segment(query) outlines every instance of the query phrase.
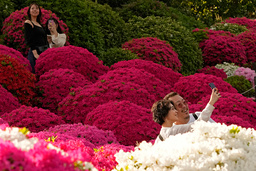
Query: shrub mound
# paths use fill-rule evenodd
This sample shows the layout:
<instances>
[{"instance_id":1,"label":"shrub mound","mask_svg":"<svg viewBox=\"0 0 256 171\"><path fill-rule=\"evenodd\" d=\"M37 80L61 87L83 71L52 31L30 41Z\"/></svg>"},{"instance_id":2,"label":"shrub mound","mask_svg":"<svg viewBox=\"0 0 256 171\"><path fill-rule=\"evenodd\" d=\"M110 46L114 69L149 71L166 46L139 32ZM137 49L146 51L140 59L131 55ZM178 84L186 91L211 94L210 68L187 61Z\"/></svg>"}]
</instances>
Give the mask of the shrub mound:
<instances>
[{"instance_id":1,"label":"shrub mound","mask_svg":"<svg viewBox=\"0 0 256 171\"><path fill-rule=\"evenodd\" d=\"M29 60L23 56L20 52L12 48L0 44L0 54L8 55L9 56L16 59L18 61L26 67L26 69L27 69L31 72L32 70Z\"/></svg>"},{"instance_id":2,"label":"shrub mound","mask_svg":"<svg viewBox=\"0 0 256 171\"><path fill-rule=\"evenodd\" d=\"M227 31L233 34L237 35L242 33L249 30L244 26L238 25L240 24L232 23L217 23L213 25L209 28L212 30L220 30Z\"/></svg>"},{"instance_id":3,"label":"shrub mound","mask_svg":"<svg viewBox=\"0 0 256 171\"><path fill-rule=\"evenodd\" d=\"M25 43L24 33L23 31L24 23L27 18L27 13L28 7L26 7L11 13L11 14L8 18L7 17L3 23L3 26L1 30L3 34L4 40L4 44L17 50L23 54L23 56L27 56L28 52L28 48ZM63 32L67 35L69 30L66 24L61 20L53 13L49 10L44 10L46 9L41 8L42 15L42 19L41 22L43 27L45 27L45 24L47 20L51 17L52 17L58 20L60 26ZM67 40L66 44L68 45L68 37Z\"/></svg>"},{"instance_id":4,"label":"shrub mound","mask_svg":"<svg viewBox=\"0 0 256 171\"><path fill-rule=\"evenodd\" d=\"M181 64L177 53L173 51L173 48L165 41L160 40L156 38L151 37L147 37L145 38L133 39L123 44L122 47L124 49L129 50L134 53L137 54L140 59L152 61L156 63L161 64L166 67L170 68L176 72L180 71L181 69Z\"/></svg>"},{"instance_id":5,"label":"shrub mound","mask_svg":"<svg viewBox=\"0 0 256 171\"><path fill-rule=\"evenodd\" d=\"M138 143L144 140L148 141L156 138L161 126L153 121L152 115L150 110L132 103L128 101L113 101L100 105L92 111L88 113L85 120L85 124L93 125L101 129L105 130L109 130L113 131L116 137L120 144L125 145L131 145L135 146L137 142Z\"/></svg>"},{"instance_id":6,"label":"shrub mound","mask_svg":"<svg viewBox=\"0 0 256 171\"><path fill-rule=\"evenodd\" d=\"M208 84L212 82L212 83L216 84L215 85L221 93L224 92L237 93L237 90L230 85L230 84L226 82L221 78L216 76L203 74L204 73L196 73L196 74L180 78L177 83L175 83L173 90L179 93L180 95L193 104L197 103L200 100L205 96L211 94L212 90Z\"/></svg>"},{"instance_id":7,"label":"shrub mound","mask_svg":"<svg viewBox=\"0 0 256 171\"><path fill-rule=\"evenodd\" d=\"M231 23L235 23L243 26L246 26L247 29L254 29L256 28L256 24L255 20L244 17L238 18L240 17L232 18L231 17L227 19L223 22Z\"/></svg>"},{"instance_id":8,"label":"shrub mound","mask_svg":"<svg viewBox=\"0 0 256 171\"><path fill-rule=\"evenodd\" d=\"M198 70L198 73L201 73L213 75L219 77L223 79L227 78L227 75L224 71L224 69L219 69L214 66L207 66L203 68Z\"/></svg>"},{"instance_id":9,"label":"shrub mound","mask_svg":"<svg viewBox=\"0 0 256 171\"><path fill-rule=\"evenodd\" d=\"M48 109L53 113L57 113L57 111L58 103L64 99L69 93L71 88L83 87L83 86L92 84L90 81L86 80L84 76L69 69L63 69L59 68L61 69L52 69L40 76L39 80L36 85L39 89L42 95L40 102L42 103L42 107Z\"/></svg>"},{"instance_id":10,"label":"shrub mound","mask_svg":"<svg viewBox=\"0 0 256 171\"><path fill-rule=\"evenodd\" d=\"M13 95L0 85L0 116L5 113L8 113L15 109L19 108L20 106L20 105L17 98L13 96Z\"/></svg>"},{"instance_id":11,"label":"shrub mound","mask_svg":"<svg viewBox=\"0 0 256 171\"><path fill-rule=\"evenodd\" d=\"M182 78L182 74L175 72L170 68L168 68L162 65L149 61L139 59L135 59L133 60L123 61L116 63L110 67L110 70L114 70L120 68L131 68L133 67L137 69L142 69L154 75L155 75L155 77L159 79L164 83L170 87L172 88L175 83L175 81L176 83L181 76Z\"/></svg>"},{"instance_id":12,"label":"shrub mound","mask_svg":"<svg viewBox=\"0 0 256 171\"><path fill-rule=\"evenodd\" d=\"M35 83L36 79L35 75L26 69L24 65L20 64L17 60L11 57L4 55L0 55L0 84L10 92L12 93L14 97L17 97L20 103L23 104L27 105L31 105L31 101L35 94L34 89L35 91Z\"/></svg>"},{"instance_id":13,"label":"shrub mound","mask_svg":"<svg viewBox=\"0 0 256 171\"><path fill-rule=\"evenodd\" d=\"M222 64L217 64L215 67L219 69L224 69L224 71L227 75L227 77L233 76L235 71L235 70L239 68L239 66L238 66L233 63L222 62L224 63Z\"/></svg>"},{"instance_id":14,"label":"shrub mound","mask_svg":"<svg viewBox=\"0 0 256 171\"><path fill-rule=\"evenodd\" d=\"M41 109L41 108L26 106L22 105L21 107L12 111L13 112L3 114L2 117L5 121L7 121L10 126L20 127L24 127L28 128L31 132L38 132L53 126L65 123L61 118L48 110Z\"/></svg>"},{"instance_id":15,"label":"shrub mound","mask_svg":"<svg viewBox=\"0 0 256 171\"><path fill-rule=\"evenodd\" d=\"M254 78L256 75L255 71L250 69L251 68L248 68L240 67L236 69L234 73L234 75L243 76L252 83L254 84Z\"/></svg>"},{"instance_id":16,"label":"shrub mound","mask_svg":"<svg viewBox=\"0 0 256 171\"><path fill-rule=\"evenodd\" d=\"M221 90L221 98L214 104L215 108L212 115L212 119L217 122L224 123L228 125L233 124L237 124L244 127L248 128L252 126L254 126L252 128L256 129L256 102L253 101L253 99L245 97L242 95L238 93L222 92ZM190 112L201 111L202 111L208 102L210 98L210 95L206 95L206 96L202 98L202 99L197 105L193 105L189 106L190 110ZM240 120L234 121L236 120L232 117L240 118ZM249 125L244 124L249 122Z\"/></svg>"},{"instance_id":17,"label":"shrub mound","mask_svg":"<svg viewBox=\"0 0 256 171\"><path fill-rule=\"evenodd\" d=\"M146 90L141 86L137 84L130 82L126 82L118 81L114 82L108 81L99 81L89 87L83 88L78 88L70 92L70 94L59 103L58 115L62 116L64 120L68 123L73 123L84 122L86 115L99 105L109 102L111 100L119 101L120 100L127 100L139 105L143 106L150 109L155 100L156 101L155 97Z\"/></svg>"},{"instance_id":18,"label":"shrub mound","mask_svg":"<svg viewBox=\"0 0 256 171\"><path fill-rule=\"evenodd\" d=\"M94 55L86 49L79 47L73 46L68 46L56 48L52 48L48 49L40 55L40 57L37 61L37 63L35 67L36 73L36 75L40 76L51 69L57 69L61 68L66 69L70 69L81 74L88 80L92 82L95 82L98 78L98 76L103 74L107 72L109 69L108 67L103 65L101 61Z\"/></svg>"}]
</instances>

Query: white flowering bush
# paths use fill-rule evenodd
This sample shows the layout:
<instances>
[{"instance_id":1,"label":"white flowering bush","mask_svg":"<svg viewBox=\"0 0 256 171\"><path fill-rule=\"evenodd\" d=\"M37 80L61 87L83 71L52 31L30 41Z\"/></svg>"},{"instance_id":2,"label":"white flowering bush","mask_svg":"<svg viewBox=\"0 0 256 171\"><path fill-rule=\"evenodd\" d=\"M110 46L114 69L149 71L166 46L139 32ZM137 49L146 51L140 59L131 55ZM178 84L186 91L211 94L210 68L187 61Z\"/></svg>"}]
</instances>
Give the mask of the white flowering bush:
<instances>
[{"instance_id":1,"label":"white flowering bush","mask_svg":"<svg viewBox=\"0 0 256 171\"><path fill-rule=\"evenodd\" d=\"M233 76L235 71L240 67L238 66L233 63L222 62L224 63L222 64L217 64L215 67L219 69L224 69L224 71L227 75L227 77Z\"/></svg>"},{"instance_id":2,"label":"white flowering bush","mask_svg":"<svg viewBox=\"0 0 256 171\"><path fill-rule=\"evenodd\" d=\"M232 125L228 126L224 124L203 122L197 121L192 127L194 131L184 134L180 134L170 137L164 141L157 144L153 145L144 141L137 146L134 151L129 152L125 152L121 150L115 155L118 164L114 170L122 171L129 170L136 170L165 171L169 170L176 171L207 171L211 170L218 171L216 170L229 171L242 171L240 170L248 171L255 170L256 166L255 158L256 148L256 131L250 128L246 129L236 125Z\"/></svg>"}]
</instances>

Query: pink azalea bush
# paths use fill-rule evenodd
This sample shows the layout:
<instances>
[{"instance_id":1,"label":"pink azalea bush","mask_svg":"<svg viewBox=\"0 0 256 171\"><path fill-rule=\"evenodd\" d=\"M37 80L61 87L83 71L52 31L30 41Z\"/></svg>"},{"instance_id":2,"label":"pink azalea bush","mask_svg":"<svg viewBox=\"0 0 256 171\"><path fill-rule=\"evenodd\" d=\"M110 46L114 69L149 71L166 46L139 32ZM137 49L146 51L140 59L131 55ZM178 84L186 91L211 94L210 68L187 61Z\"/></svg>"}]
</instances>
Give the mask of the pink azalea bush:
<instances>
[{"instance_id":1,"label":"pink azalea bush","mask_svg":"<svg viewBox=\"0 0 256 171\"><path fill-rule=\"evenodd\" d=\"M137 69L142 69L154 75L156 75L154 76L162 81L162 82L170 87L173 87L174 83L177 82L180 77L182 77L182 74L175 72L170 68L168 68L164 66L153 62L140 59L132 59L134 60L122 61L118 62L111 66L110 69L110 70L114 70L118 68L131 68L133 67Z\"/></svg>"},{"instance_id":2,"label":"pink azalea bush","mask_svg":"<svg viewBox=\"0 0 256 171\"><path fill-rule=\"evenodd\" d=\"M0 116L5 113L11 112L11 111L20 107L20 103L19 103L17 98L13 96L13 95L0 85Z\"/></svg>"},{"instance_id":3,"label":"pink azalea bush","mask_svg":"<svg viewBox=\"0 0 256 171\"><path fill-rule=\"evenodd\" d=\"M9 128L9 125L6 121L1 118L0 119L0 129L3 130L5 130L8 126Z\"/></svg>"},{"instance_id":4,"label":"pink azalea bush","mask_svg":"<svg viewBox=\"0 0 256 171\"><path fill-rule=\"evenodd\" d=\"M202 42L200 42L200 48L202 49L203 55L204 64L206 65L213 66L220 63L227 62L234 63L240 66L242 66L247 63L247 59L246 55L245 48L242 44L237 38L228 36L218 35L210 35L208 39Z\"/></svg>"},{"instance_id":5,"label":"pink azalea bush","mask_svg":"<svg viewBox=\"0 0 256 171\"><path fill-rule=\"evenodd\" d=\"M194 104L201 100L204 96L209 95L210 95L212 91L209 85L208 84L213 82L220 92L224 92L237 93L237 90L230 85L230 84L226 82L221 78L216 76L203 74L204 73L196 73L196 74L184 77L181 77L177 83L174 86L173 90L179 93L180 95L193 104Z\"/></svg>"},{"instance_id":6,"label":"pink azalea bush","mask_svg":"<svg viewBox=\"0 0 256 171\"><path fill-rule=\"evenodd\" d=\"M234 23L245 26L249 29L255 29L256 27L256 22L255 20L244 17L238 18L240 17L232 18L231 17L227 19L223 22L232 23Z\"/></svg>"},{"instance_id":7,"label":"pink azalea bush","mask_svg":"<svg viewBox=\"0 0 256 171\"><path fill-rule=\"evenodd\" d=\"M51 69L57 69L61 68L66 69L70 69L74 71L75 72L82 74L85 78L86 79L92 82L95 82L98 78L101 75L105 73L109 70L109 67L103 65L102 61L101 61L94 55L86 49L79 47L73 46L69 45L71 46L67 46L56 48L50 48L41 54L39 59L38 59L35 67L36 75L40 76Z\"/></svg>"},{"instance_id":8,"label":"pink azalea bush","mask_svg":"<svg viewBox=\"0 0 256 171\"><path fill-rule=\"evenodd\" d=\"M65 69L59 68L61 69L52 69L40 76L39 80L36 85L39 89L40 92L42 92L42 96L40 102L42 103L42 107L48 109L53 113L57 113L57 111L58 103L64 99L69 93L71 88L76 88L78 87L92 84L90 81L86 80L84 76L79 73L77 73L70 69Z\"/></svg>"},{"instance_id":9,"label":"pink azalea bush","mask_svg":"<svg viewBox=\"0 0 256 171\"><path fill-rule=\"evenodd\" d=\"M249 65L250 67L252 64L252 63L256 62L256 32L250 31L246 32L245 32L238 35L237 38L242 44L245 48L245 50L247 58ZM255 28L256 30L256 27Z\"/></svg>"},{"instance_id":10,"label":"pink azalea bush","mask_svg":"<svg viewBox=\"0 0 256 171\"><path fill-rule=\"evenodd\" d=\"M103 82L101 81L106 81L115 82L120 81L124 83L129 82L131 82L139 85L143 88L147 90L149 93L154 95L156 99L160 99L164 97L166 94L170 92L170 87L171 86L167 85L159 79L154 75L142 69L137 69L133 67L134 68L118 68L114 70L112 70L101 76L100 76L98 81Z\"/></svg>"},{"instance_id":11,"label":"pink azalea bush","mask_svg":"<svg viewBox=\"0 0 256 171\"><path fill-rule=\"evenodd\" d=\"M71 91L67 97L62 100L59 104L58 115L62 116L66 123L73 123L84 122L86 115L99 105L109 102L111 100L127 100L139 105L143 106L147 108L151 108L152 104L156 101L155 96L149 93L149 92L139 85L131 82L115 81L115 82L107 80L108 81L101 80L96 83L88 87L82 88L78 88Z\"/></svg>"},{"instance_id":12,"label":"pink azalea bush","mask_svg":"<svg viewBox=\"0 0 256 171\"><path fill-rule=\"evenodd\" d=\"M4 36L4 42L6 45L15 49L22 53L26 57L28 53L28 48L25 43L24 32L23 33L24 27L24 23L27 18L28 20L27 13L28 7L26 7L11 13L11 15L4 20L2 29L1 30ZM41 8L42 15L42 19L41 22L43 27L45 27L45 24L47 20L51 17L52 17L58 20L60 27L65 34L68 35L68 30L69 30L66 24L61 20L53 13L49 10L44 10L46 9ZM68 39L69 39L67 36L67 40L66 45L69 45Z\"/></svg>"},{"instance_id":13,"label":"pink azalea bush","mask_svg":"<svg viewBox=\"0 0 256 171\"><path fill-rule=\"evenodd\" d=\"M12 48L0 44L0 54L8 55L9 56L16 59L18 61L23 65L31 72L32 70L29 60L23 56L20 52Z\"/></svg>"},{"instance_id":14,"label":"pink azalea bush","mask_svg":"<svg viewBox=\"0 0 256 171\"><path fill-rule=\"evenodd\" d=\"M212 115L212 119L216 121L217 122L224 123L228 125L232 124L236 124L247 128L251 127L255 129L256 127L256 102L254 102L252 98L248 98L238 93L225 92L221 91L221 98L214 104L215 108ZM199 101L197 105L190 105L189 108L190 108L190 112L201 111L202 111L208 102L210 97L210 94L208 94L204 97L203 97L201 101Z\"/></svg>"},{"instance_id":15,"label":"pink azalea bush","mask_svg":"<svg viewBox=\"0 0 256 171\"><path fill-rule=\"evenodd\" d=\"M16 59L5 55L0 55L0 84L10 92L12 93L14 97L17 97L20 103L26 105L32 105L32 100L35 95L35 83L36 79L35 75L26 69L24 65L20 64Z\"/></svg>"},{"instance_id":16,"label":"pink azalea bush","mask_svg":"<svg viewBox=\"0 0 256 171\"><path fill-rule=\"evenodd\" d=\"M254 78L256 75L255 71L250 69L251 68L238 67L240 68L236 69L234 75L243 76L253 84L254 84Z\"/></svg>"},{"instance_id":17,"label":"pink azalea bush","mask_svg":"<svg viewBox=\"0 0 256 171\"><path fill-rule=\"evenodd\" d=\"M87 115L85 120L85 124L94 125L101 129L105 130L109 130L113 131L118 140L120 144L125 145L131 145L135 146L137 142L138 143L144 140L149 141L156 138L160 130L160 125L154 122L152 116L150 109L147 109L141 106L139 106L129 101L123 101L117 102L119 101L112 101L99 106L89 113Z\"/></svg>"},{"instance_id":18,"label":"pink azalea bush","mask_svg":"<svg viewBox=\"0 0 256 171\"><path fill-rule=\"evenodd\" d=\"M24 105L19 108L14 110L9 113L6 113L1 116L5 121L7 121L10 126L20 127L24 127L28 128L31 132L38 132L53 126L65 123L60 117L53 113L52 113L48 110L41 109L41 108L26 106L25 107Z\"/></svg>"},{"instance_id":19,"label":"pink azalea bush","mask_svg":"<svg viewBox=\"0 0 256 171\"><path fill-rule=\"evenodd\" d=\"M162 65L172 69L173 71L177 72L181 70L181 63L179 59L178 60L178 55L168 43L159 39L151 37L144 37L146 38L132 39L133 40L127 42L122 45L122 48L130 51L138 55L139 58L142 59L152 61L156 63L162 64Z\"/></svg>"},{"instance_id":20,"label":"pink azalea bush","mask_svg":"<svg viewBox=\"0 0 256 171\"><path fill-rule=\"evenodd\" d=\"M227 78L227 75L224 71L224 69L219 69L214 66L207 66L203 68L198 70L198 73L201 73L213 75L219 77L223 79Z\"/></svg>"}]
</instances>

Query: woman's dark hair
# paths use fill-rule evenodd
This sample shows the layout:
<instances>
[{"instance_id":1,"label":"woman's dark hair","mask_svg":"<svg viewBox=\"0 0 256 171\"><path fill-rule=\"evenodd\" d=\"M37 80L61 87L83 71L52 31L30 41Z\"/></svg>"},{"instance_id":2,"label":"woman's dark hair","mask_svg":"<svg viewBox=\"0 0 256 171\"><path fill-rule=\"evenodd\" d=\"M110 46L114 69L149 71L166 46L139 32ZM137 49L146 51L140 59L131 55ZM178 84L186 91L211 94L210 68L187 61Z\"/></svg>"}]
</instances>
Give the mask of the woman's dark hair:
<instances>
[{"instance_id":1,"label":"woman's dark hair","mask_svg":"<svg viewBox=\"0 0 256 171\"><path fill-rule=\"evenodd\" d=\"M31 17L30 10L32 6L33 5L37 6L39 9L39 16L38 14L36 21L37 19L37 21L41 26L41 18L42 14L40 6L35 2L32 2L29 7L27 13L29 20L31 20Z\"/></svg>"},{"instance_id":2,"label":"woman's dark hair","mask_svg":"<svg viewBox=\"0 0 256 171\"><path fill-rule=\"evenodd\" d=\"M161 100L160 100L154 103L151 109L151 111L153 114L153 120L157 123L161 125L165 122L164 119L168 114L169 110L170 111L172 105L173 105L174 106L173 102L169 100L163 99ZM173 104L171 105L169 104Z\"/></svg>"},{"instance_id":3,"label":"woman's dark hair","mask_svg":"<svg viewBox=\"0 0 256 171\"><path fill-rule=\"evenodd\" d=\"M54 22L57 26L57 32L59 33L63 33L60 27L59 23L57 19L51 17L51 18L48 19L46 23L46 34L50 35L48 34L50 34L50 30L48 28L49 21L52 21L50 20L54 21Z\"/></svg>"}]
</instances>

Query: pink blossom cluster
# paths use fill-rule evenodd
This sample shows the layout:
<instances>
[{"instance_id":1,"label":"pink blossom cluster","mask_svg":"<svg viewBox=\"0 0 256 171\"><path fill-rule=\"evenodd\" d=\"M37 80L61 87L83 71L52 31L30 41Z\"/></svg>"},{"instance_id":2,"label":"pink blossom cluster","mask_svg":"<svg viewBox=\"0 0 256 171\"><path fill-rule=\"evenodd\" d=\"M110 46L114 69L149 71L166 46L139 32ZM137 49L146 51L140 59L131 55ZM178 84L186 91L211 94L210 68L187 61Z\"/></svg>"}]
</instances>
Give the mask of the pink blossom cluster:
<instances>
[{"instance_id":1,"label":"pink blossom cluster","mask_svg":"<svg viewBox=\"0 0 256 171\"><path fill-rule=\"evenodd\" d=\"M231 18L226 19L225 22L230 23L234 23L245 26L249 29L256 29L256 22L255 20L244 17L238 18L240 17L233 18L229 17Z\"/></svg>"},{"instance_id":2,"label":"pink blossom cluster","mask_svg":"<svg viewBox=\"0 0 256 171\"><path fill-rule=\"evenodd\" d=\"M219 69L214 66L207 66L203 68L198 70L198 73L201 73L213 75L219 77L223 79L227 78L227 75L224 71L224 69Z\"/></svg>"},{"instance_id":3,"label":"pink blossom cluster","mask_svg":"<svg viewBox=\"0 0 256 171\"><path fill-rule=\"evenodd\" d=\"M118 68L131 68L133 67L137 69L142 69L154 75L155 75L155 77L159 79L165 84L172 88L175 83L175 81L176 83L181 76L182 78L182 74L175 72L170 68L168 68L164 66L153 62L140 59L132 59L134 60L122 61L118 62L111 66L110 69L110 70L114 70Z\"/></svg>"},{"instance_id":4,"label":"pink blossom cluster","mask_svg":"<svg viewBox=\"0 0 256 171\"><path fill-rule=\"evenodd\" d=\"M4 36L4 42L5 40L7 46L11 45L14 48L20 52L25 56L27 56L28 52L28 48L25 43L25 41L23 29L25 20L28 19L27 14L28 7L26 7L11 13L11 15L4 20L2 29L1 30ZM52 17L58 20L60 27L65 34L68 35L68 28L66 24L61 20L53 13L49 10L44 10L46 9L41 8L42 16L42 18L41 22L43 27L45 27L46 21L51 17ZM66 44L69 45L68 41L69 37L67 35L67 40Z\"/></svg>"},{"instance_id":5,"label":"pink blossom cluster","mask_svg":"<svg viewBox=\"0 0 256 171\"><path fill-rule=\"evenodd\" d=\"M228 36L218 35L209 35L209 39L206 40L202 42L201 41L199 46L202 50L204 63L205 65L214 66L221 63L225 62L234 63L240 66L242 66L247 63L247 59L246 55L245 48L242 44L237 38Z\"/></svg>"},{"instance_id":6,"label":"pink blossom cluster","mask_svg":"<svg viewBox=\"0 0 256 171\"><path fill-rule=\"evenodd\" d=\"M254 102L252 98L248 98L238 93L226 92L221 91L221 98L214 104L215 108L212 115L212 119L216 121L217 122L224 123L228 125L233 124L235 124L248 128L250 127L255 129L256 127L256 102ZM210 98L210 94L207 94L204 98L195 105L191 105L189 106L190 110L190 113L197 111L202 111L208 102Z\"/></svg>"},{"instance_id":7,"label":"pink blossom cluster","mask_svg":"<svg viewBox=\"0 0 256 171\"><path fill-rule=\"evenodd\" d=\"M243 76L248 80L254 84L254 78L256 75L255 71L249 68L239 67L239 68L235 70L234 75Z\"/></svg>"},{"instance_id":8,"label":"pink blossom cluster","mask_svg":"<svg viewBox=\"0 0 256 171\"><path fill-rule=\"evenodd\" d=\"M41 108L26 106L22 105L20 108L13 110L9 113L6 113L1 116L1 118L8 122L9 125L14 127L24 127L28 128L31 132L38 132L53 126L65 123L60 116L55 115L57 114L52 113L48 110L41 109Z\"/></svg>"},{"instance_id":9,"label":"pink blossom cluster","mask_svg":"<svg viewBox=\"0 0 256 171\"><path fill-rule=\"evenodd\" d=\"M87 114L99 105L109 102L111 100L127 100L139 105L143 106L147 108L151 108L152 104L156 101L155 96L149 93L149 92L139 85L131 82L116 81L104 80L100 80L90 86L82 88L78 88L71 91L67 97L62 100L59 104L58 115L62 116L64 120L68 123L73 123L84 122Z\"/></svg>"},{"instance_id":10,"label":"pink blossom cluster","mask_svg":"<svg viewBox=\"0 0 256 171\"><path fill-rule=\"evenodd\" d=\"M99 78L98 82L100 81L104 81L115 82L120 81L124 83L129 82L131 82L139 85L143 88L145 89L151 94L155 96L155 99L162 99L166 94L170 92L170 86L166 84L159 79L154 75L142 69L137 69L133 67L131 68L118 68L114 70L112 70L101 76Z\"/></svg>"},{"instance_id":11,"label":"pink blossom cluster","mask_svg":"<svg viewBox=\"0 0 256 171\"><path fill-rule=\"evenodd\" d=\"M152 116L150 109L147 109L141 106L139 106L129 101L123 101L117 102L119 101L111 101L102 105L100 105L89 113L87 115L85 120L85 124L94 125L101 129L105 130L109 130L113 131L118 140L120 144L125 145L131 145L135 146L137 142L138 143L144 140L149 141L156 138L161 128L161 126L154 122Z\"/></svg>"},{"instance_id":12,"label":"pink blossom cluster","mask_svg":"<svg viewBox=\"0 0 256 171\"><path fill-rule=\"evenodd\" d=\"M53 113L57 113L57 111L58 103L62 101L69 93L71 88L83 87L83 86L92 84L90 81L86 80L84 76L79 73L73 71L73 70L69 69L65 69L59 68L61 69L52 69L40 76L39 80L36 84L37 87L39 87L39 91L42 92L42 96L40 102L42 103L42 107L48 109Z\"/></svg>"},{"instance_id":13,"label":"pink blossom cluster","mask_svg":"<svg viewBox=\"0 0 256 171\"><path fill-rule=\"evenodd\" d=\"M133 40L127 42L122 45L122 48L130 51L137 54L140 59L142 59L152 61L156 63L162 64L162 65L172 69L172 70L176 72L181 70L181 63L178 57L178 55L168 43L159 39L151 37L144 37L146 38L131 39Z\"/></svg>"},{"instance_id":14,"label":"pink blossom cluster","mask_svg":"<svg viewBox=\"0 0 256 171\"><path fill-rule=\"evenodd\" d=\"M11 111L20 107L20 105L17 98L13 96L13 95L0 85L0 116L5 113L11 112Z\"/></svg>"},{"instance_id":15,"label":"pink blossom cluster","mask_svg":"<svg viewBox=\"0 0 256 171\"><path fill-rule=\"evenodd\" d=\"M109 67L103 65L103 62L101 61L94 55L86 49L79 47L73 46L69 45L71 46L67 46L56 48L50 48L41 54L39 59L38 59L35 67L36 75L40 76L51 69L57 69L61 68L66 69L70 69L74 71L75 72L82 74L85 78L87 80L94 82L98 79L99 76L106 73L109 69Z\"/></svg>"},{"instance_id":16,"label":"pink blossom cluster","mask_svg":"<svg viewBox=\"0 0 256 171\"><path fill-rule=\"evenodd\" d=\"M5 130L8 126L9 128L9 125L6 121L1 118L0 119L0 129L3 130Z\"/></svg>"},{"instance_id":17,"label":"pink blossom cluster","mask_svg":"<svg viewBox=\"0 0 256 171\"><path fill-rule=\"evenodd\" d=\"M23 56L20 52L14 49L7 46L3 45L0 44L0 54L8 55L9 56L16 59L18 61L23 65L31 72L32 70L29 60Z\"/></svg>"},{"instance_id":18,"label":"pink blossom cluster","mask_svg":"<svg viewBox=\"0 0 256 171\"><path fill-rule=\"evenodd\" d=\"M181 77L177 83L175 83L173 90L179 93L180 95L193 104L195 104L202 99L205 95L210 95L212 91L209 85L208 84L213 82L220 92L224 92L237 93L237 90L230 85L230 84L226 82L221 78L216 76L203 74L204 73L196 73L196 74L184 77Z\"/></svg>"}]
</instances>

